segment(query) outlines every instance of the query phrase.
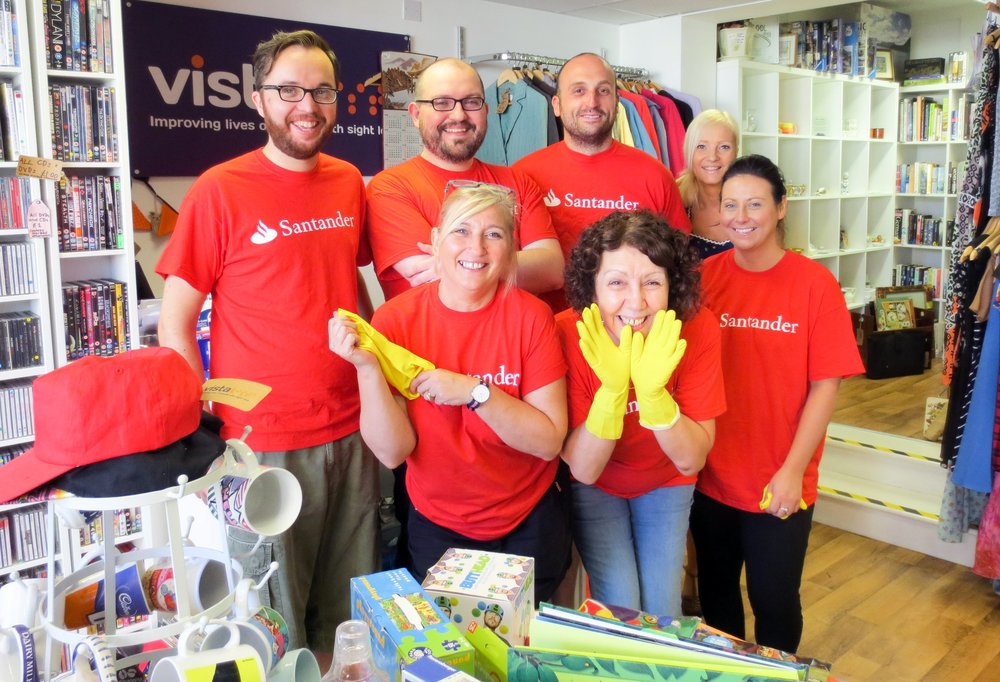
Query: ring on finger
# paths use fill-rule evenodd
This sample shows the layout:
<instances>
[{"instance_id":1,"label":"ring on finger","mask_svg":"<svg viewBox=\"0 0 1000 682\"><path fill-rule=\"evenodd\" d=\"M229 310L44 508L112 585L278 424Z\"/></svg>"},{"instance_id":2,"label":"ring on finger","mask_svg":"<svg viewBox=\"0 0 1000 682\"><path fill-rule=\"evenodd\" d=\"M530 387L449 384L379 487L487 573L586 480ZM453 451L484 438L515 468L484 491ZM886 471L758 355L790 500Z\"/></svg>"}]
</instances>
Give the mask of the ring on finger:
<instances>
[{"instance_id":1,"label":"ring on finger","mask_svg":"<svg viewBox=\"0 0 1000 682\"><path fill-rule=\"evenodd\" d=\"M779 508L779 514L783 516L788 514L789 510L787 507L783 506Z\"/></svg>"}]
</instances>

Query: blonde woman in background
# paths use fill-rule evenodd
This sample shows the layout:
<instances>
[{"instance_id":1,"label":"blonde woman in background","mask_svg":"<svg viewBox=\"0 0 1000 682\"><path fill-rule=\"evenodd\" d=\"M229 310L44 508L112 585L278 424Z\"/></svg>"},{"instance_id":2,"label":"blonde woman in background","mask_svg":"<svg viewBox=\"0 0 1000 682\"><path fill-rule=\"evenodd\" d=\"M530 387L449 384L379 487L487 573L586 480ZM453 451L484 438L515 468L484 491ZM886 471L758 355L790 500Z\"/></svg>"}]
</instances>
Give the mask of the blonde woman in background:
<instances>
[{"instance_id":1,"label":"blonde woman in background","mask_svg":"<svg viewBox=\"0 0 1000 682\"><path fill-rule=\"evenodd\" d=\"M703 259L733 247L720 222L720 202L722 177L739 154L739 127L736 121L729 113L715 109L709 109L702 112L693 119L686 132L684 143L684 152L687 168L679 175L677 182L682 200L692 224L691 244L697 248Z\"/></svg>"}]
</instances>

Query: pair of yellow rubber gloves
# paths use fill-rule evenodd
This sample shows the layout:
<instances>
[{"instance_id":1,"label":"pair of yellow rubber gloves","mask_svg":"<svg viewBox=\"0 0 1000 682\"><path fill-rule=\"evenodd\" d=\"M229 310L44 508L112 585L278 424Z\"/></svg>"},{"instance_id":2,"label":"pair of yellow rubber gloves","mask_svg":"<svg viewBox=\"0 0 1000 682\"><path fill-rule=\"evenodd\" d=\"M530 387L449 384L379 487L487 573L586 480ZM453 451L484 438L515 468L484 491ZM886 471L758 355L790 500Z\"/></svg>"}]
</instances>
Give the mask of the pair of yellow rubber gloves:
<instances>
[{"instance_id":1,"label":"pair of yellow rubber gloves","mask_svg":"<svg viewBox=\"0 0 1000 682\"><path fill-rule=\"evenodd\" d=\"M671 428L680 417L679 407L665 387L686 351L686 341L680 338L681 324L672 310L656 312L649 334L633 333L632 327L624 326L617 346L606 331L597 305L593 304L582 312L582 319L576 323L580 338L579 344L582 354L601 382L601 386L595 394L585 425L588 431L601 439L616 440L621 437L628 398L629 384L634 385L639 409L640 425L652 430L665 430Z\"/></svg>"},{"instance_id":2,"label":"pair of yellow rubber gloves","mask_svg":"<svg viewBox=\"0 0 1000 682\"><path fill-rule=\"evenodd\" d=\"M356 314L343 309L338 309L337 314L355 322L359 337L359 348L369 351L376 357L383 375L388 383L399 391L401 395L410 400L416 399L420 395L410 390L411 383L421 372L435 369L435 365L408 350L390 341L362 318Z\"/></svg>"}]
</instances>

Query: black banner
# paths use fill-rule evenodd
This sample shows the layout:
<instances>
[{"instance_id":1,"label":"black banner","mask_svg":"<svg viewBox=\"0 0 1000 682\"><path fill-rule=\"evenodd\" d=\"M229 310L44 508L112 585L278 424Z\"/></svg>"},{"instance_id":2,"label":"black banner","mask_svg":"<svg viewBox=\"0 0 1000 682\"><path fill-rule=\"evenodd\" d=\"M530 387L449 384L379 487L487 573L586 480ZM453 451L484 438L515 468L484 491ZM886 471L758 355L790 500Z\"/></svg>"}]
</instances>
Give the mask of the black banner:
<instances>
[{"instance_id":1,"label":"black banner","mask_svg":"<svg viewBox=\"0 0 1000 682\"><path fill-rule=\"evenodd\" d=\"M337 125L324 151L354 164L368 177L382 169L381 92L377 83L365 87L365 82L380 71L380 53L385 50L408 51L410 38L403 35L307 23L134 0L122 5L131 168L135 176L195 176L214 165L265 144L267 137L262 120L252 102L252 56L257 44L279 30L312 29L328 41L340 60L342 89L339 96Z\"/></svg>"}]
</instances>

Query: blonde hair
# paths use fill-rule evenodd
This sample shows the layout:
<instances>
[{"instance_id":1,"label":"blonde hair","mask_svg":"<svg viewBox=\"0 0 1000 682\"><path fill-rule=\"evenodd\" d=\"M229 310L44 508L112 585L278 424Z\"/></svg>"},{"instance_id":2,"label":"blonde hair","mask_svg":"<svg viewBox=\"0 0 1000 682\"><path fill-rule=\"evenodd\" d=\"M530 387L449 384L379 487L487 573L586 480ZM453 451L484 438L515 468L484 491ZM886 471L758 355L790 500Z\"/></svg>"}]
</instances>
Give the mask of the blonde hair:
<instances>
[{"instance_id":1,"label":"blonde hair","mask_svg":"<svg viewBox=\"0 0 1000 682\"><path fill-rule=\"evenodd\" d=\"M700 138L705 127L712 125L721 125L729 129L732 134L735 146L735 155L739 156L740 136L740 128L735 119L727 112L716 109L707 109L698 114L692 121L685 134L683 151L686 164L686 168L676 179L683 205L687 208L693 205L697 200L699 188L699 183L693 172L693 157L697 143Z\"/></svg>"},{"instance_id":2,"label":"blonde hair","mask_svg":"<svg viewBox=\"0 0 1000 682\"><path fill-rule=\"evenodd\" d=\"M503 186L487 183L476 183L466 186L459 186L448 191L441 209L434 247L438 248L446 236L475 215L494 207L499 209L505 231L505 240L510 248L508 260L502 274L507 290L516 283L517 267L517 200L515 192L511 189Z\"/></svg>"}]
</instances>

